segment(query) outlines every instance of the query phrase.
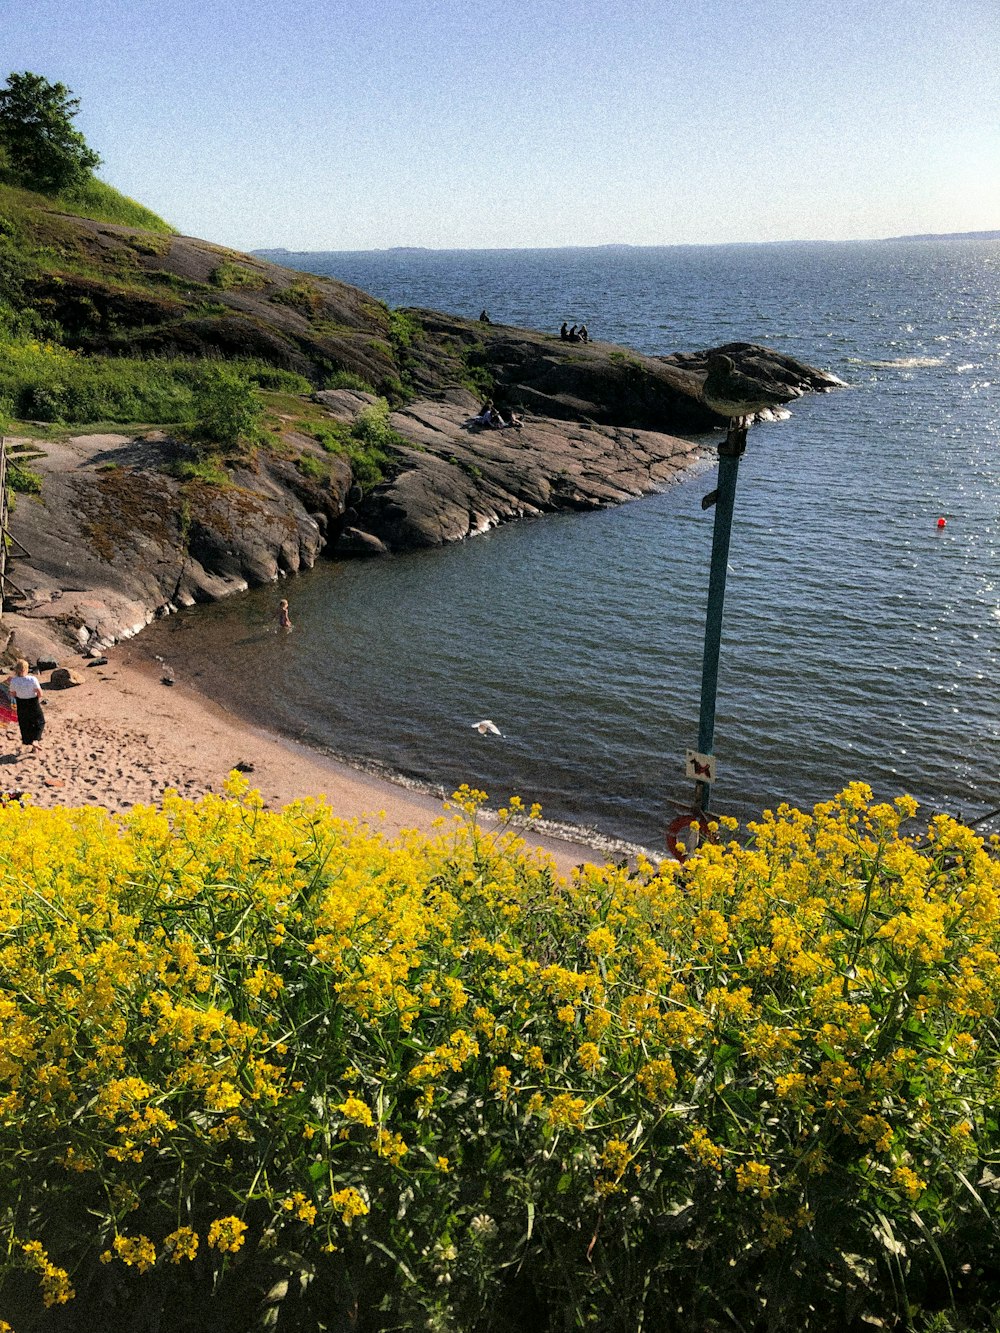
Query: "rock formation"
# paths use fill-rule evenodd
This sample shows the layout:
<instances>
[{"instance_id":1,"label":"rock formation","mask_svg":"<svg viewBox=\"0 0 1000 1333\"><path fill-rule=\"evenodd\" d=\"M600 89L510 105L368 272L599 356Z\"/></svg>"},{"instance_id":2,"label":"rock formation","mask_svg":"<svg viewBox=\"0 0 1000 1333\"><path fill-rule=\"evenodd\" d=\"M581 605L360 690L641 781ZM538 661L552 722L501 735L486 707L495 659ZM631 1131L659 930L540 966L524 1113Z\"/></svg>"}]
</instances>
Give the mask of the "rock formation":
<instances>
[{"instance_id":1,"label":"rock formation","mask_svg":"<svg viewBox=\"0 0 1000 1333\"><path fill-rule=\"evenodd\" d=\"M20 221L17 282L10 286L10 298L61 330L63 343L84 353L249 357L306 376L332 423L353 423L375 394L319 387L335 373L368 385L394 405L382 481L363 493L345 452L326 453L320 440L302 432L293 406L273 447L259 446L252 457L228 458L224 486L177 468L191 450L166 433L86 435L37 443L32 467L41 477L40 495L19 495L11 532L32 554L15 562L10 575L26 596L4 610L4 627L25 657L56 656L67 643L92 654L177 607L222 596L310 567L321 554L372 555L459 540L513 519L569 509L586 510L620 502L663 486L711 444L704 434L726 423L700 400L709 351L652 358L601 342L570 343L552 335L422 310L394 311L357 289L190 238L157 234L38 209L39 221ZM721 348L741 371L779 380L800 391L825 390L840 382L824 372L747 343ZM471 422L485 394L523 416L522 429L484 429ZM44 247L32 243L31 225L46 237Z\"/></svg>"}]
</instances>

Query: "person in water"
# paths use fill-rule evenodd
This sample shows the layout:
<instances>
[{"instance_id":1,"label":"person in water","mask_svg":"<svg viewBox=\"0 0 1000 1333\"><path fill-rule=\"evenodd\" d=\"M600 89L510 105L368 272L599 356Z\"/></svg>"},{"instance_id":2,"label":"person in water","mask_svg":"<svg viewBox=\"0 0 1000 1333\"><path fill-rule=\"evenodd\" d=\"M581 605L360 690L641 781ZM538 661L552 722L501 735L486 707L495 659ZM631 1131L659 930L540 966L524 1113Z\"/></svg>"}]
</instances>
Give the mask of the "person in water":
<instances>
[{"instance_id":1,"label":"person in water","mask_svg":"<svg viewBox=\"0 0 1000 1333\"><path fill-rule=\"evenodd\" d=\"M15 703L22 744L32 749L41 741L45 726L45 719L41 704L43 693L36 675L29 673L29 663L24 659L19 659L15 664L14 673L8 681L8 690Z\"/></svg>"},{"instance_id":2,"label":"person in water","mask_svg":"<svg viewBox=\"0 0 1000 1333\"><path fill-rule=\"evenodd\" d=\"M289 631L293 628L289 613L288 603L287 599L282 599L279 604L278 615L279 628Z\"/></svg>"}]
</instances>

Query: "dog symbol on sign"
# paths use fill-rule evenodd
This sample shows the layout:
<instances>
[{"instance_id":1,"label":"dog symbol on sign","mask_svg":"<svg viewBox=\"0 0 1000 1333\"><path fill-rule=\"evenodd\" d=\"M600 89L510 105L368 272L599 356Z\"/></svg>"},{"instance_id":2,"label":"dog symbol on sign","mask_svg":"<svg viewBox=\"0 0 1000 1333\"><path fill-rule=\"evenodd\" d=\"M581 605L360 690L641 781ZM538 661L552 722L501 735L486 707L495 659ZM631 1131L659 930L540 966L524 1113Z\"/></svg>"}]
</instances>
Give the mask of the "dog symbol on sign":
<instances>
[{"instance_id":1,"label":"dog symbol on sign","mask_svg":"<svg viewBox=\"0 0 1000 1333\"><path fill-rule=\"evenodd\" d=\"M686 777L705 782L714 785L716 778L716 763L714 755L707 755L688 749L686 753Z\"/></svg>"}]
</instances>

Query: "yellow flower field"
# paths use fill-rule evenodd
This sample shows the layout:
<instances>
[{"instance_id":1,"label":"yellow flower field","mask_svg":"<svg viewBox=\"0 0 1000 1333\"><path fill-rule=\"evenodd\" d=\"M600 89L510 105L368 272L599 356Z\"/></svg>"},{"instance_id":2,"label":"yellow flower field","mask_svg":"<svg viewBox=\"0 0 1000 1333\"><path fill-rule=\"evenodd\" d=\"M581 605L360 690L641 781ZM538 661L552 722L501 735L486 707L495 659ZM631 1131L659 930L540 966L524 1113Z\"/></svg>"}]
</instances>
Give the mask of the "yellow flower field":
<instances>
[{"instance_id":1,"label":"yellow flower field","mask_svg":"<svg viewBox=\"0 0 1000 1333\"><path fill-rule=\"evenodd\" d=\"M434 840L412 834L391 843L309 801L272 814L235 774L225 795L130 811L4 809L0 829L0 1329L43 1330L449 1329L663 1329L981 1328L1000 1291L996 1215L1000 1049L1000 866L996 849L945 816L918 827L911 801L876 806L860 783L808 814L782 807L737 837L726 827L682 865L586 868L568 883L506 830L486 834L475 821L482 795L463 788Z\"/></svg>"}]
</instances>

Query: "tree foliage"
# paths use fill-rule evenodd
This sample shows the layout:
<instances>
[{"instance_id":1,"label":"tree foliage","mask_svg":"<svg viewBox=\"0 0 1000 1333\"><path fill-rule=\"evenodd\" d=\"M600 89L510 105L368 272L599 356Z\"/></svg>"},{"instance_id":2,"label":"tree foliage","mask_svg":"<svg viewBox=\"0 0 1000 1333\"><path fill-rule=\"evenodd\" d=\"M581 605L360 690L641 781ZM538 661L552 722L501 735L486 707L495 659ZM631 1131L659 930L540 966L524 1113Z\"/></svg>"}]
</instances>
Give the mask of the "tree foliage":
<instances>
[{"instance_id":1,"label":"tree foliage","mask_svg":"<svg viewBox=\"0 0 1000 1333\"><path fill-rule=\"evenodd\" d=\"M79 101L63 83L48 83L44 77L27 72L10 74L4 87L0 89L0 175L10 183L48 194L58 194L82 185L101 162L99 155L88 146L83 136L71 123L78 111Z\"/></svg>"}]
</instances>

